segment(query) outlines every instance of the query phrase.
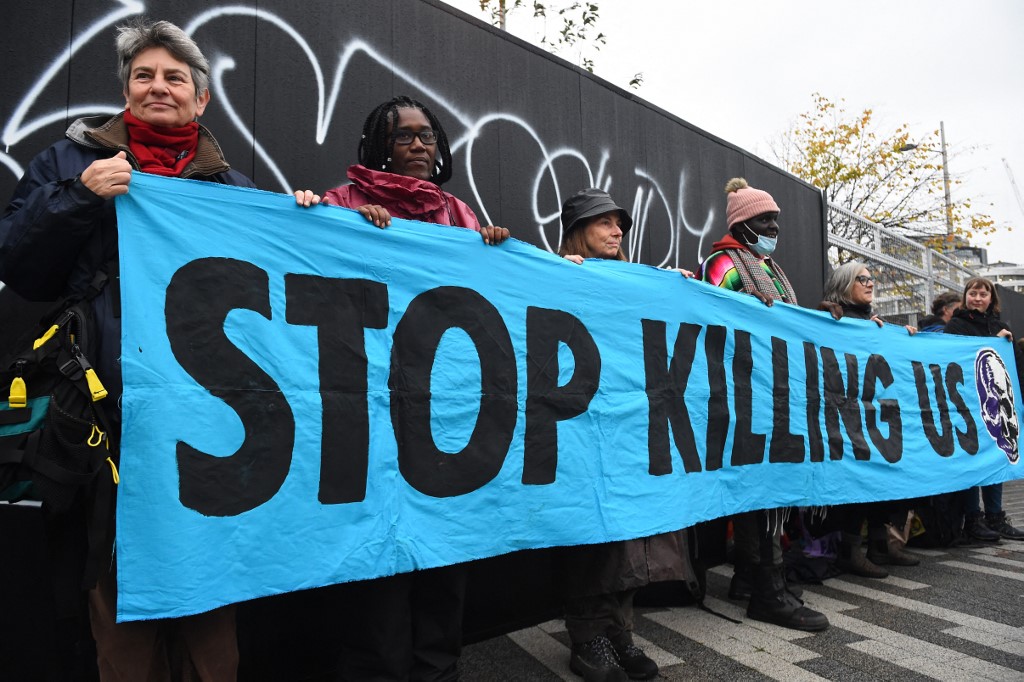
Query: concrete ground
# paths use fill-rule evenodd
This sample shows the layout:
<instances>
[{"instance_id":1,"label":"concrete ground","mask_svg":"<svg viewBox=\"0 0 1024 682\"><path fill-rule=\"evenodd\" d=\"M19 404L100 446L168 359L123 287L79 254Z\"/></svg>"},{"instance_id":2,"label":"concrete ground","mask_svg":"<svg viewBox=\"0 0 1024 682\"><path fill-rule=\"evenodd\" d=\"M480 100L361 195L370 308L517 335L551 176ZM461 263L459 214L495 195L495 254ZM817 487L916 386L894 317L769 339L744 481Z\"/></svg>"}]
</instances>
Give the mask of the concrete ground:
<instances>
[{"instance_id":1,"label":"concrete ground","mask_svg":"<svg viewBox=\"0 0 1024 682\"><path fill-rule=\"evenodd\" d=\"M832 626L819 634L802 633L745 619L745 606L726 599L731 567L721 566L709 573L707 606L743 623L735 624L694 607L638 610L636 626L637 642L661 666L660 680L900 680L1009 680L1024 681L1024 543L1005 540L994 546L914 551L922 560L918 567L892 568L890 577L880 581L844 575L804 589L806 604L827 614ZM461 665L463 680L580 680L568 669L567 637L561 621L553 621L467 647ZM1004 484L1004 511L1024 528L1024 479Z\"/></svg>"}]
</instances>

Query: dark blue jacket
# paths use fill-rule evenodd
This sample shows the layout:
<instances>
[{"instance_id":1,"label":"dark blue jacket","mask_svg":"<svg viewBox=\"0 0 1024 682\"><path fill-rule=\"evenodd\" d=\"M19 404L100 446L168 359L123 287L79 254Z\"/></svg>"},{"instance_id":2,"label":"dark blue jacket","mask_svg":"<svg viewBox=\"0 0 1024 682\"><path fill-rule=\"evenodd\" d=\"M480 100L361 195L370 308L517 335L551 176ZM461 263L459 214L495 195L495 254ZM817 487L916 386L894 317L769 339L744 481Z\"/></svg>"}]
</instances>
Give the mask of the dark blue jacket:
<instances>
[{"instance_id":1,"label":"dark blue jacket","mask_svg":"<svg viewBox=\"0 0 1024 682\"><path fill-rule=\"evenodd\" d=\"M67 131L66 137L42 152L31 161L0 221L0 281L27 300L44 301L84 294L98 271L108 263L112 264L111 282L93 302L97 327L97 346L93 353L97 371L112 396L120 396L120 317L115 313L118 299L116 259L117 253L117 230L114 202L99 197L81 183L80 174L94 161L114 156L119 151L125 151L134 169L140 167L128 147L128 133L122 115L78 119ZM184 170L180 177L248 187L255 186L248 177L230 169L215 138L202 126L195 158Z\"/></svg>"}]
</instances>

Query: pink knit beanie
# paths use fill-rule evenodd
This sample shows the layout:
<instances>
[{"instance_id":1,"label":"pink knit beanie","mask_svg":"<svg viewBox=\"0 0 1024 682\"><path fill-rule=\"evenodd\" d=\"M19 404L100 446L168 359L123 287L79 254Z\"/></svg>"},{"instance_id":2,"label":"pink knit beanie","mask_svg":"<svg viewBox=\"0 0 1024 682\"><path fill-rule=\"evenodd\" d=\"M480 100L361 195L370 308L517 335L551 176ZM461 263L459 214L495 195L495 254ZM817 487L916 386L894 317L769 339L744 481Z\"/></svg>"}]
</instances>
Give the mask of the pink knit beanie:
<instances>
[{"instance_id":1,"label":"pink knit beanie","mask_svg":"<svg viewBox=\"0 0 1024 682\"><path fill-rule=\"evenodd\" d=\"M734 178L729 180L725 188L727 195L727 224L729 228L736 224L765 213L781 211L770 194L765 191L750 187L744 178Z\"/></svg>"}]
</instances>

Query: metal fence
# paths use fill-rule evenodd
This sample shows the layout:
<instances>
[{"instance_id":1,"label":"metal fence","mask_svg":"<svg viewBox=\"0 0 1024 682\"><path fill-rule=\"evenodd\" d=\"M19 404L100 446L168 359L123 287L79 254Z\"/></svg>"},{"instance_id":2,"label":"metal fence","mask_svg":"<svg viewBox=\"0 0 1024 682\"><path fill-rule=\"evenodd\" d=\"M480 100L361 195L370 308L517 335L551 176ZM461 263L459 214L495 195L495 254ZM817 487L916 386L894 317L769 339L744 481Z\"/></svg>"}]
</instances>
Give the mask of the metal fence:
<instances>
[{"instance_id":1,"label":"metal fence","mask_svg":"<svg viewBox=\"0 0 1024 682\"><path fill-rule=\"evenodd\" d=\"M833 266L852 260L861 260L871 270L876 282L873 310L887 321L904 324L916 324L920 318L929 313L933 298L944 291L961 292L966 281L977 273L938 252L838 206L828 205L828 259Z\"/></svg>"}]
</instances>

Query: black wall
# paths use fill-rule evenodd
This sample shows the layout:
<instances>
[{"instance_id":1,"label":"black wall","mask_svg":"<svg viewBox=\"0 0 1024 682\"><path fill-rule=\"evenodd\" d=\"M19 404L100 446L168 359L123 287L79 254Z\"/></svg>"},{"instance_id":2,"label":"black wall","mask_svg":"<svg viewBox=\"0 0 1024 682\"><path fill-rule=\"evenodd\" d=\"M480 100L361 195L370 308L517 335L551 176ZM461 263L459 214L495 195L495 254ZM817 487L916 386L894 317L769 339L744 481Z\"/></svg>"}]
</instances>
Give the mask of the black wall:
<instances>
[{"instance_id":1,"label":"black wall","mask_svg":"<svg viewBox=\"0 0 1024 682\"><path fill-rule=\"evenodd\" d=\"M1024 338L1024 295L1009 289L1001 285L996 285L1001 307L1001 319L1009 325L1015 339L1019 339Z\"/></svg>"},{"instance_id":2,"label":"black wall","mask_svg":"<svg viewBox=\"0 0 1024 682\"><path fill-rule=\"evenodd\" d=\"M482 220L508 227L517 238L554 250L557 246L559 202L583 186L602 185L638 219L627 249L632 260L693 269L724 230L724 184L730 177L745 176L752 185L770 191L783 209L780 258L805 305L817 300L822 286L824 232L819 193L812 187L616 87L434 0L308 0L299 4L279 0L251 3L241 12L233 1L40 0L5 6L0 77L0 197L10 197L21 171L35 155L60 137L75 117L123 108L113 51L114 26L135 14L168 19L191 31L215 70L212 101L201 121L215 133L232 165L251 176L261 188L279 192L297 188L324 189L346 182L345 169L353 162L364 116L378 103L396 94L408 94L427 103L442 120L455 149L455 177L445 188L471 204ZM0 349L6 350L25 313L8 289L0 292Z\"/></svg>"}]
</instances>

